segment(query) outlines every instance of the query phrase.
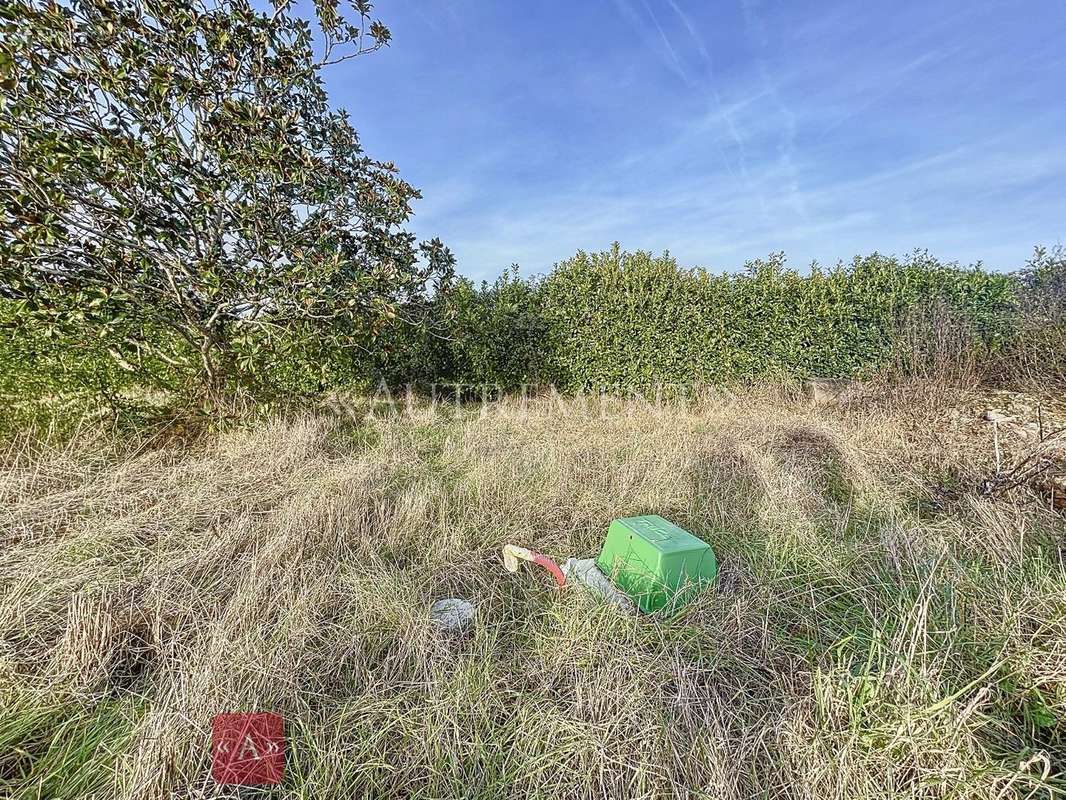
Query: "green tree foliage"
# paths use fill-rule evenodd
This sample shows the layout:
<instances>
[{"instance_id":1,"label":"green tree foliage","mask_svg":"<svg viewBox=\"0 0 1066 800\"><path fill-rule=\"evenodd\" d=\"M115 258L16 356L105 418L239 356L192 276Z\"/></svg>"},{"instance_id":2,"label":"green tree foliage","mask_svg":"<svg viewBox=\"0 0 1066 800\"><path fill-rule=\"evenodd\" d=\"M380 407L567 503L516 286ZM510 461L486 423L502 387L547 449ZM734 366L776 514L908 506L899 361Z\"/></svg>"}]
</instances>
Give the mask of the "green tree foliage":
<instances>
[{"instance_id":1,"label":"green tree foliage","mask_svg":"<svg viewBox=\"0 0 1066 800\"><path fill-rule=\"evenodd\" d=\"M464 382L480 382L484 376L492 376L494 381L509 386L532 382L545 371L547 322L538 306L538 295L535 284L522 280L515 265L492 284L485 283L477 293L468 282L463 287L463 294L459 302L454 302L457 311L453 317L455 329L450 339L455 342L457 376Z\"/></svg>"},{"instance_id":2,"label":"green tree foliage","mask_svg":"<svg viewBox=\"0 0 1066 800\"><path fill-rule=\"evenodd\" d=\"M367 158L346 113L330 109L320 76L323 66L377 49L389 41L389 30L371 18L369 3L354 1L349 22L336 0L315 0L318 35L281 0L265 13L245 0L12 0L0 8L0 290L6 341L31 357L77 352L90 369L86 381L119 369L138 384L214 396L235 382L251 385L329 378L330 352L370 353L380 332L404 311L418 308L429 287L452 273L452 256L437 240L420 244L403 227L418 192L397 176L394 166Z\"/></svg>"},{"instance_id":3,"label":"green tree foliage","mask_svg":"<svg viewBox=\"0 0 1066 800\"><path fill-rule=\"evenodd\" d=\"M503 389L541 381L549 368L547 359L548 321L539 305L540 291L536 282L523 279L515 265L492 283L484 282L479 287L467 278L459 279L442 288L429 304L410 316L431 321L428 325L403 324L392 327L375 361L373 379L384 378L389 384L413 383L424 387L434 383L471 384L498 383Z\"/></svg>"}]
</instances>

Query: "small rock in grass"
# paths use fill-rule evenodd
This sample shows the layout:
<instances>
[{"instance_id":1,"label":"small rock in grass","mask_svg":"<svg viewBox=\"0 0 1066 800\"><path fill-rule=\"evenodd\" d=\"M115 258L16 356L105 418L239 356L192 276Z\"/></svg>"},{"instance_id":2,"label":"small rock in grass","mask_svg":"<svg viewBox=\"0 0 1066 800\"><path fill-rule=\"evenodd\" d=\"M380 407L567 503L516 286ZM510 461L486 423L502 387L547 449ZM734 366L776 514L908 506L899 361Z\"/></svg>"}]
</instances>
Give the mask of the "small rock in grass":
<instances>
[{"instance_id":1,"label":"small rock in grass","mask_svg":"<svg viewBox=\"0 0 1066 800\"><path fill-rule=\"evenodd\" d=\"M985 420L989 422L998 422L1013 421L1014 417L1002 411L991 409L987 409L983 415Z\"/></svg>"},{"instance_id":2,"label":"small rock in grass","mask_svg":"<svg viewBox=\"0 0 1066 800\"><path fill-rule=\"evenodd\" d=\"M435 602L430 609L430 620L445 633L454 634L464 633L473 627L475 608L471 602L458 598L446 598Z\"/></svg>"},{"instance_id":3,"label":"small rock in grass","mask_svg":"<svg viewBox=\"0 0 1066 800\"><path fill-rule=\"evenodd\" d=\"M1040 437L1040 426L1034 422L1032 423L1027 423L1019 427L1017 430L1018 435L1025 440L1038 441Z\"/></svg>"}]
</instances>

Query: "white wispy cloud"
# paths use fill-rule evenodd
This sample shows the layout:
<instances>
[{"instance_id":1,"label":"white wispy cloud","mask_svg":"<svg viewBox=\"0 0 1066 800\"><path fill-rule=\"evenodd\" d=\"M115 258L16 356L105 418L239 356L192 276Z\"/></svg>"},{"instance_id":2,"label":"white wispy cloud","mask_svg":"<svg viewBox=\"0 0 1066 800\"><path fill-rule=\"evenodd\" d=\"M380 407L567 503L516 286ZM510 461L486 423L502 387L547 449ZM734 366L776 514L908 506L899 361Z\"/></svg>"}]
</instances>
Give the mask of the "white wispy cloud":
<instances>
[{"instance_id":1,"label":"white wispy cloud","mask_svg":"<svg viewBox=\"0 0 1066 800\"><path fill-rule=\"evenodd\" d=\"M692 79L686 69L677 49L651 7L646 0L641 0L643 13L628 0L614 0L614 4L628 24L638 33L645 34L649 33L649 25L655 29L659 46L653 44L653 50L658 53L665 66L673 72L686 84L692 84Z\"/></svg>"},{"instance_id":2,"label":"white wispy cloud","mask_svg":"<svg viewBox=\"0 0 1066 800\"><path fill-rule=\"evenodd\" d=\"M680 20L687 31L703 61L709 66L711 65L711 58L702 37L693 23L690 17L686 14L675 0L668 0L668 3Z\"/></svg>"},{"instance_id":3,"label":"white wispy cloud","mask_svg":"<svg viewBox=\"0 0 1066 800\"><path fill-rule=\"evenodd\" d=\"M672 64L679 75L686 83L690 83L691 81L678 54L673 44L647 0L642 0L645 9L654 26L658 32L665 49L669 55Z\"/></svg>"}]
</instances>

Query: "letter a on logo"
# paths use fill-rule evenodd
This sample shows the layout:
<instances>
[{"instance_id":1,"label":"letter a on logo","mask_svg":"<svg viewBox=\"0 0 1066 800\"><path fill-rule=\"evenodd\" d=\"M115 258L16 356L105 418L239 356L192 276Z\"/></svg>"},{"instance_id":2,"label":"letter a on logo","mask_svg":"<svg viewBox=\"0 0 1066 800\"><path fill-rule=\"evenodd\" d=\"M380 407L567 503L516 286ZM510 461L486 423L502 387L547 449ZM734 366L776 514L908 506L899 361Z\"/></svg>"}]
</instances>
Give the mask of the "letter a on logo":
<instances>
[{"instance_id":1,"label":"letter a on logo","mask_svg":"<svg viewBox=\"0 0 1066 800\"><path fill-rule=\"evenodd\" d=\"M274 713L217 714L212 720L212 778L220 784L255 785L278 784L283 779L285 759L284 725L282 717Z\"/></svg>"}]
</instances>

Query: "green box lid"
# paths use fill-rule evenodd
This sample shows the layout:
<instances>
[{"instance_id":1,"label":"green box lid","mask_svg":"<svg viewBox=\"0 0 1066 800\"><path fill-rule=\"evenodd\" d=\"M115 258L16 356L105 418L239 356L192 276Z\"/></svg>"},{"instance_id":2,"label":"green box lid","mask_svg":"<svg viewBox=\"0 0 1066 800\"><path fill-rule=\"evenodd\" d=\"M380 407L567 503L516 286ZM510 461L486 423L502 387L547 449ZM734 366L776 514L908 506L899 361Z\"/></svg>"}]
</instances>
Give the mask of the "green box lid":
<instances>
[{"instance_id":1,"label":"green box lid","mask_svg":"<svg viewBox=\"0 0 1066 800\"><path fill-rule=\"evenodd\" d=\"M616 519L611 523L601 552L596 561L597 566L620 589L628 594L643 612L656 611L669 604L678 606L688 602L717 575L717 564L714 552L706 542L658 515Z\"/></svg>"}]
</instances>

